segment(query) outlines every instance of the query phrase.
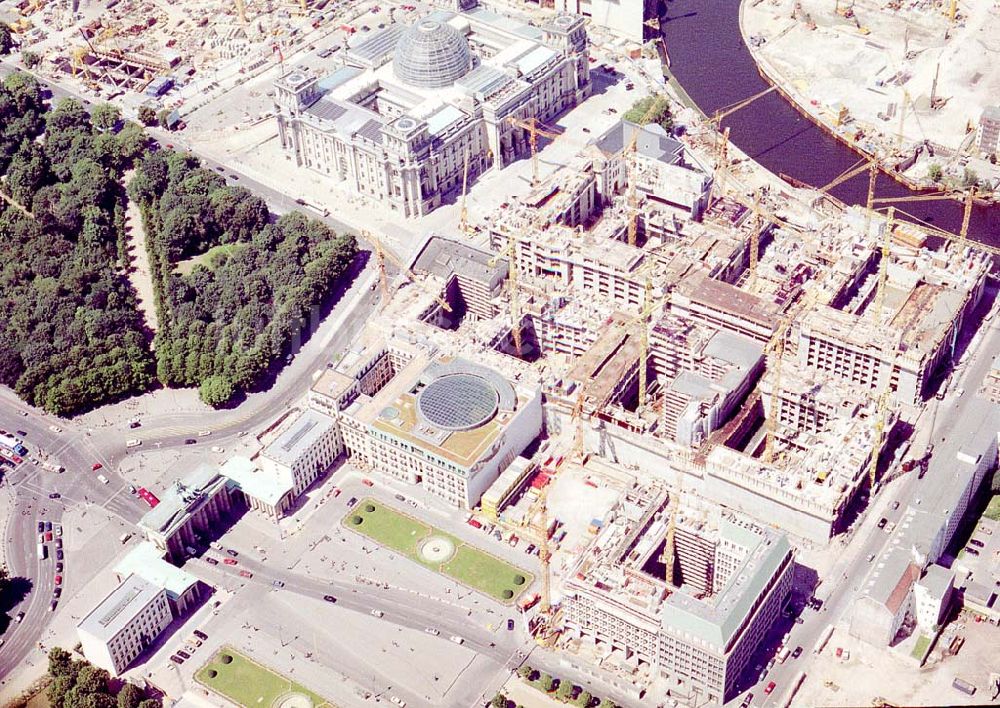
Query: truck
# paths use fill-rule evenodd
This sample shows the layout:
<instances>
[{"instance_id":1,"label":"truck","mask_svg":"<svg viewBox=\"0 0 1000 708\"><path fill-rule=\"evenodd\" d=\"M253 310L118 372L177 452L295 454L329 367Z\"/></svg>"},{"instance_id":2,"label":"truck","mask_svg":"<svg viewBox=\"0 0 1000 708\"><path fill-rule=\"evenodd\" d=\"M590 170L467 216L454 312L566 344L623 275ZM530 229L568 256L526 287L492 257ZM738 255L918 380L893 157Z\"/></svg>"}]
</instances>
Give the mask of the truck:
<instances>
[{"instance_id":1,"label":"truck","mask_svg":"<svg viewBox=\"0 0 1000 708\"><path fill-rule=\"evenodd\" d=\"M42 543L37 543L37 555L39 560L45 560L47 556L47 546Z\"/></svg>"},{"instance_id":2,"label":"truck","mask_svg":"<svg viewBox=\"0 0 1000 708\"><path fill-rule=\"evenodd\" d=\"M778 655L777 660L778 663L782 664L786 661L789 656L791 652L788 647L784 647Z\"/></svg>"},{"instance_id":3,"label":"truck","mask_svg":"<svg viewBox=\"0 0 1000 708\"><path fill-rule=\"evenodd\" d=\"M3 431L4 432L0 432L0 446L9 450L22 457L28 454L28 450L19 439Z\"/></svg>"},{"instance_id":4,"label":"truck","mask_svg":"<svg viewBox=\"0 0 1000 708\"><path fill-rule=\"evenodd\" d=\"M540 595L537 593L529 596L522 600L519 604L519 606L522 612L526 611L532 608L538 603L540 599Z\"/></svg>"},{"instance_id":5,"label":"truck","mask_svg":"<svg viewBox=\"0 0 1000 708\"><path fill-rule=\"evenodd\" d=\"M834 630L834 625L829 625L824 631L817 642L813 651L816 655L820 654L832 635Z\"/></svg>"}]
</instances>

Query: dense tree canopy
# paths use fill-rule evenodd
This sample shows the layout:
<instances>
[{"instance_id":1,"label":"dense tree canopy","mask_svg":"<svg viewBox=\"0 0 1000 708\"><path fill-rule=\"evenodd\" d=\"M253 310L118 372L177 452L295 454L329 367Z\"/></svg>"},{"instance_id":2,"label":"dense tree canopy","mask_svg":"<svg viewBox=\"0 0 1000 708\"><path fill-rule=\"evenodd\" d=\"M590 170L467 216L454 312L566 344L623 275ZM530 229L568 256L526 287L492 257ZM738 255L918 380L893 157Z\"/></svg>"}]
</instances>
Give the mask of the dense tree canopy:
<instances>
[{"instance_id":1,"label":"dense tree canopy","mask_svg":"<svg viewBox=\"0 0 1000 708\"><path fill-rule=\"evenodd\" d=\"M266 203L242 187L228 186L218 174L200 167L192 156L164 150L146 155L129 186L130 196L142 204L158 311L159 330L155 342L158 379L170 386L198 386L202 399L211 405L222 405L237 391L248 389L257 383L272 362L286 352L303 319L322 305L357 253L353 236L339 236L322 223L293 212L269 224ZM194 257L199 261L184 275L177 269L177 262Z\"/></svg>"},{"instance_id":2,"label":"dense tree canopy","mask_svg":"<svg viewBox=\"0 0 1000 708\"><path fill-rule=\"evenodd\" d=\"M673 118L667 98L661 96L653 96L640 99L625 113L624 119L637 124L646 125L653 123L659 124L669 133L673 128Z\"/></svg>"},{"instance_id":3,"label":"dense tree canopy","mask_svg":"<svg viewBox=\"0 0 1000 708\"><path fill-rule=\"evenodd\" d=\"M145 142L136 140L134 131L122 132L130 144L121 146L117 135L95 135L90 119L78 102L67 99L47 114L38 82L23 73L9 75L0 89L0 172L5 176L4 191L34 215L34 219L4 202L0 217L0 301L0 382L14 388L25 400L59 414L71 414L148 388L153 379L153 362L133 295L118 261L123 227L121 173Z\"/></svg>"},{"instance_id":4,"label":"dense tree canopy","mask_svg":"<svg viewBox=\"0 0 1000 708\"><path fill-rule=\"evenodd\" d=\"M161 708L161 702L156 699L144 699L143 689L128 683L123 683L116 697L111 693L110 676L106 670L95 667L85 660L73 660L71 654L56 646L49 653L48 675L52 679L47 690L48 703L55 708Z\"/></svg>"}]
</instances>

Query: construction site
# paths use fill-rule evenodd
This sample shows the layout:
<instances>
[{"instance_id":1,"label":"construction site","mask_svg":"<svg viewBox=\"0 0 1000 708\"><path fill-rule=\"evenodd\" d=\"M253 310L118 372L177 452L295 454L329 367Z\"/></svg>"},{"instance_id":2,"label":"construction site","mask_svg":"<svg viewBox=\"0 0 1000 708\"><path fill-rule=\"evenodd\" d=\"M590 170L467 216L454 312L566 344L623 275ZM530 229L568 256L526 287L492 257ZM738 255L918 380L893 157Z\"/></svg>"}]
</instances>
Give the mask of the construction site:
<instances>
[{"instance_id":1,"label":"construction site","mask_svg":"<svg viewBox=\"0 0 1000 708\"><path fill-rule=\"evenodd\" d=\"M332 0L277 1L237 0L233 3L193 0L178 3L149 0L106 0L100 3L52 2L45 0L25 0L17 4L9 19L22 50L32 51L41 59L40 70L70 82L77 81L85 92L99 98L113 99L132 92L168 108L180 108L188 97L179 90L195 81L200 81L203 92L213 80L233 74L252 75L303 45L350 23L373 5ZM136 102L125 97L126 106Z\"/></svg>"},{"instance_id":2,"label":"construction site","mask_svg":"<svg viewBox=\"0 0 1000 708\"><path fill-rule=\"evenodd\" d=\"M998 114L997 97L1000 92L1000 11L992 0L923 0L919 2L856 2L852 0L760 0L744 4L741 19L742 32L762 75L813 121L867 158L874 159L908 185L961 190L976 186L981 194L994 191L1000 178L996 167Z\"/></svg>"}]
</instances>

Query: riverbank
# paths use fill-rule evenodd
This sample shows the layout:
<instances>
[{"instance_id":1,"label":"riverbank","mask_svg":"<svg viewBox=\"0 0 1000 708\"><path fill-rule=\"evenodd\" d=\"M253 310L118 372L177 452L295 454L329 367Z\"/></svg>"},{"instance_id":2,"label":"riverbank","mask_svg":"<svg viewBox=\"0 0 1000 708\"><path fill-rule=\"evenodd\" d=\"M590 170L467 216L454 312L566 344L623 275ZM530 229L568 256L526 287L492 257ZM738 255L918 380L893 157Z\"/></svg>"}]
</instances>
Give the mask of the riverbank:
<instances>
[{"instance_id":1,"label":"riverbank","mask_svg":"<svg viewBox=\"0 0 1000 708\"><path fill-rule=\"evenodd\" d=\"M990 186L1000 179L997 167L973 154L975 133L966 129L979 118L983 102L989 100L993 84L1000 86L1000 72L988 58L996 50L978 45L982 52L965 61L970 49L955 48L960 38L975 38L995 25L1000 29L1000 15L980 8L966 26L965 17L953 30L947 18L927 11L918 15L921 25L900 14L876 9L862 11L864 18L845 8L846 17L813 0L797 3L787 0L764 4L759 1L739 3L739 30L760 75L806 118L864 159L877 158L886 174L912 191L966 188L970 172ZM926 60L932 55L940 62L947 58L967 64L961 71L976 73L971 79L947 64L944 69ZM954 34L950 42L938 36L951 30ZM929 177L937 172L945 173L936 182ZM869 18L875 33L861 22Z\"/></svg>"}]
</instances>

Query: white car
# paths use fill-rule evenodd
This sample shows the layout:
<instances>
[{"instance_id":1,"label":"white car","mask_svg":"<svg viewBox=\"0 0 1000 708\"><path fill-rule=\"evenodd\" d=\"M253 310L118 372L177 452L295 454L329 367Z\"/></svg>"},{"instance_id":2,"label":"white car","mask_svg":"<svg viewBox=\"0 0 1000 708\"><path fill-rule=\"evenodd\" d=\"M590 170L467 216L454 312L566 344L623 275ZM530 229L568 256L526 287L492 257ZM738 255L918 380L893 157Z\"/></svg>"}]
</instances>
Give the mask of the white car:
<instances>
[{"instance_id":1,"label":"white car","mask_svg":"<svg viewBox=\"0 0 1000 708\"><path fill-rule=\"evenodd\" d=\"M460 645L464 643L464 639L462 637L455 635L454 635L450 637L450 641Z\"/></svg>"},{"instance_id":2,"label":"white car","mask_svg":"<svg viewBox=\"0 0 1000 708\"><path fill-rule=\"evenodd\" d=\"M395 696L391 696L390 701L401 708L405 708L407 702Z\"/></svg>"},{"instance_id":3,"label":"white car","mask_svg":"<svg viewBox=\"0 0 1000 708\"><path fill-rule=\"evenodd\" d=\"M382 610L374 609L370 612L373 616L381 618L384 614Z\"/></svg>"},{"instance_id":4,"label":"white car","mask_svg":"<svg viewBox=\"0 0 1000 708\"><path fill-rule=\"evenodd\" d=\"M103 484L109 484L109 479L100 473L98 476L97 474L97 479Z\"/></svg>"},{"instance_id":5,"label":"white car","mask_svg":"<svg viewBox=\"0 0 1000 708\"><path fill-rule=\"evenodd\" d=\"M429 627L424 630L425 632L426 633L434 636L438 636L440 633L438 629Z\"/></svg>"}]
</instances>

